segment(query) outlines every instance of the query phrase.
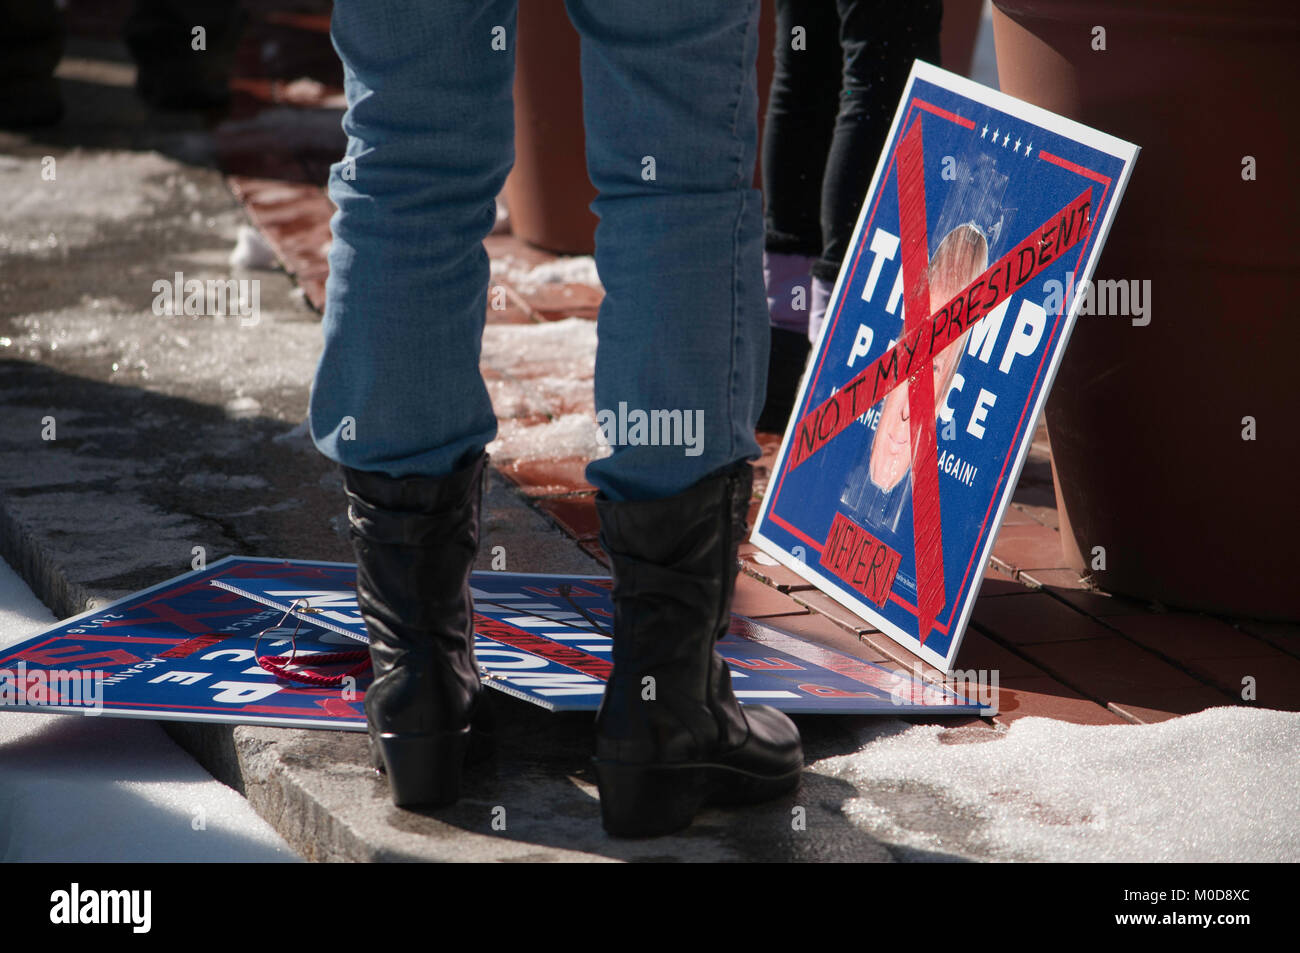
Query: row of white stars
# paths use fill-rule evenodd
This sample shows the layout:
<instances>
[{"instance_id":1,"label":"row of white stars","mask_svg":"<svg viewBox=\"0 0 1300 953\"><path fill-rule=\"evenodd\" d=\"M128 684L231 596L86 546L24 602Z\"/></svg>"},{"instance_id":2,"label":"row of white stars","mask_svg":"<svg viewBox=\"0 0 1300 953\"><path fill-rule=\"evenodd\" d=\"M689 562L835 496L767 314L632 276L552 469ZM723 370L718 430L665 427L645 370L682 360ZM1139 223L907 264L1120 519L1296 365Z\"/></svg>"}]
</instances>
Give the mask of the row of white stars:
<instances>
[{"instance_id":1,"label":"row of white stars","mask_svg":"<svg viewBox=\"0 0 1300 953\"><path fill-rule=\"evenodd\" d=\"M1022 140L1018 137L1014 144L1013 151L1020 153ZM1001 129L995 129L992 134L992 142L996 145ZM1024 146L1024 156L1028 157L1032 149L1032 143L1029 143ZM1010 141L1010 135L1007 133L1003 135L1002 146L1005 148ZM981 133L982 140L988 138L989 128L986 124Z\"/></svg>"}]
</instances>

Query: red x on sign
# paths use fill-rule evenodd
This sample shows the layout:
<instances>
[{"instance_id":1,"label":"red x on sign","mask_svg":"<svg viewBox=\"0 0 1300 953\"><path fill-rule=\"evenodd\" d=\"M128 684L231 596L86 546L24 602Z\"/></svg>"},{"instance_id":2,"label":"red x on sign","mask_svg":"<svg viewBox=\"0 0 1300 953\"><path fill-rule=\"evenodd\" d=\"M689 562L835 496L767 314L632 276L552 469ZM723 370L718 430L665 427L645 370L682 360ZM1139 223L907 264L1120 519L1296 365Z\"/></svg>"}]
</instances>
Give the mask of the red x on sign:
<instances>
[{"instance_id":1,"label":"red x on sign","mask_svg":"<svg viewBox=\"0 0 1300 953\"><path fill-rule=\"evenodd\" d=\"M896 344L836 392L799 419L788 459L788 469L795 469L896 388L907 382L912 459L914 551L918 594L918 639L924 644L945 601L942 536L938 476L933 359L1090 232L1092 195L1089 187L1029 235L934 313L929 313L930 299L922 127L919 116L899 143L897 153L901 256L904 287L904 327Z\"/></svg>"}]
</instances>

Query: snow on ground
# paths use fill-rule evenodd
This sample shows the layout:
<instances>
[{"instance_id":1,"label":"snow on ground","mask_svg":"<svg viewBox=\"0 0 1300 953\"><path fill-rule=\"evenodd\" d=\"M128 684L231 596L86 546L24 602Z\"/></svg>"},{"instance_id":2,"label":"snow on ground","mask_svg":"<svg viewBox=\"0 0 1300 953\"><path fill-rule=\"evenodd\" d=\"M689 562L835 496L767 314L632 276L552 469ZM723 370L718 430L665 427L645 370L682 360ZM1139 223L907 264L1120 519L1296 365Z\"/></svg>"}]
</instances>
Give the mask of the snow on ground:
<instances>
[{"instance_id":1,"label":"snow on ground","mask_svg":"<svg viewBox=\"0 0 1300 953\"><path fill-rule=\"evenodd\" d=\"M596 424L592 390L597 335L595 322L575 317L537 324L487 325L483 337L482 364L499 373L486 382L500 424L498 437L486 448L498 464L543 459L581 458L596 459L611 453Z\"/></svg>"},{"instance_id":2,"label":"snow on ground","mask_svg":"<svg viewBox=\"0 0 1300 953\"><path fill-rule=\"evenodd\" d=\"M239 794L215 780L150 721L0 710L0 861L182 861L205 862L248 861L295 861L298 856L252 809ZM21 641L56 620L5 562L0 560L0 648Z\"/></svg>"},{"instance_id":3,"label":"snow on ground","mask_svg":"<svg viewBox=\"0 0 1300 953\"><path fill-rule=\"evenodd\" d=\"M904 791L945 802L976 822L965 841L976 853L1001 859L1069 861L1294 861L1300 858L1300 757L1300 714L1257 709L1224 707L1145 726L1084 726L1041 718L1022 718L993 741L950 745L941 726L915 726L891 735L885 726L876 726L859 753L819 761L810 769L851 783L861 795L844 803L845 814L855 823L885 840L921 850L950 852L954 846L920 830L907 810L892 811L886 806Z\"/></svg>"},{"instance_id":4,"label":"snow on ground","mask_svg":"<svg viewBox=\"0 0 1300 953\"><path fill-rule=\"evenodd\" d=\"M585 284L594 287L602 286L593 256L576 256L560 257L529 268L515 256L507 255L493 260L491 266L492 276L506 279L521 293L528 294L547 284Z\"/></svg>"},{"instance_id":5,"label":"snow on ground","mask_svg":"<svg viewBox=\"0 0 1300 953\"><path fill-rule=\"evenodd\" d=\"M509 371L516 376L525 376L536 370L555 369L563 372L564 376L591 379L593 375L597 340L596 322L576 317L561 320L530 324L508 324L486 325L482 340L482 362L490 367Z\"/></svg>"},{"instance_id":6,"label":"snow on ground","mask_svg":"<svg viewBox=\"0 0 1300 953\"><path fill-rule=\"evenodd\" d=\"M574 458L597 459L607 456L612 452L610 446L601 439L601 434L590 414L566 414L540 424L526 425L514 420L500 421L498 438L486 447L494 461L501 464L537 460Z\"/></svg>"}]
</instances>

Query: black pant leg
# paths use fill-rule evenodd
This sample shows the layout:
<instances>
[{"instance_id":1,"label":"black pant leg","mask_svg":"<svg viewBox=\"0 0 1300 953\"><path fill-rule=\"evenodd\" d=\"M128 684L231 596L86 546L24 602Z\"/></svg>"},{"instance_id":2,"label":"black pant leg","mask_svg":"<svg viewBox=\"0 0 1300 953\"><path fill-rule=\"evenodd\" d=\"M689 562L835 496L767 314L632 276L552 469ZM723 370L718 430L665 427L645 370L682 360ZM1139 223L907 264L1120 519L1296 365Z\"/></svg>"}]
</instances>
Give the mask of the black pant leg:
<instances>
[{"instance_id":1,"label":"black pant leg","mask_svg":"<svg viewBox=\"0 0 1300 953\"><path fill-rule=\"evenodd\" d=\"M843 52L843 89L821 195L821 228L826 242L820 258L813 266L814 277L834 282L849 245L864 196L868 188L914 58L938 64L942 0L837 0Z\"/></svg>"},{"instance_id":2,"label":"black pant leg","mask_svg":"<svg viewBox=\"0 0 1300 953\"><path fill-rule=\"evenodd\" d=\"M776 36L774 72L768 101L761 154L765 204L765 249L770 252L818 256L823 250L820 212L823 178L838 110L841 78L838 17L834 0L775 0ZM795 28L802 28L799 47L795 48Z\"/></svg>"}]
</instances>

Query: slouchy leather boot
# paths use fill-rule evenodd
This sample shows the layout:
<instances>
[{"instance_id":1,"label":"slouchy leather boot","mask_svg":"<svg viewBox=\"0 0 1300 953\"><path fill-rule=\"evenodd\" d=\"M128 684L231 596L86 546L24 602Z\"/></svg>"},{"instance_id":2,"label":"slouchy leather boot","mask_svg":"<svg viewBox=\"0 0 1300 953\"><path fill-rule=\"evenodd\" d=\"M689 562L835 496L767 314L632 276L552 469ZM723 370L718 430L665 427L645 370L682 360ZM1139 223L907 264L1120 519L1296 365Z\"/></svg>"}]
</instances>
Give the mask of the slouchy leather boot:
<instances>
[{"instance_id":1,"label":"slouchy leather boot","mask_svg":"<svg viewBox=\"0 0 1300 953\"><path fill-rule=\"evenodd\" d=\"M782 713L767 706L740 706L732 691L729 671L713 646L729 627L739 544L745 534L753 468L745 464L700 482L677 496L653 501L612 502L598 497L602 546L610 556L614 575L614 636L613 669L597 719L596 769L604 829L617 836L656 836L686 827L704 804L753 803L780 795L796 787L803 762L797 727Z\"/></svg>"},{"instance_id":2,"label":"slouchy leather boot","mask_svg":"<svg viewBox=\"0 0 1300 953\"><path fill-rule=\"evenodd\" d=\"M490 714L472 650L472 604L469 579L478 544L482 490L487 457L485 453L446 478L397 477L343 468L352 541L357 561L357 598L369 637L375 679L364 697L375 767L387 772L395 805L446 806L459 798L462 767L474 741L474 755L484 754L490 741Z\"/></svg>"}]
</instances>

